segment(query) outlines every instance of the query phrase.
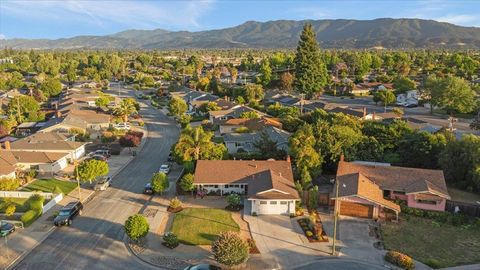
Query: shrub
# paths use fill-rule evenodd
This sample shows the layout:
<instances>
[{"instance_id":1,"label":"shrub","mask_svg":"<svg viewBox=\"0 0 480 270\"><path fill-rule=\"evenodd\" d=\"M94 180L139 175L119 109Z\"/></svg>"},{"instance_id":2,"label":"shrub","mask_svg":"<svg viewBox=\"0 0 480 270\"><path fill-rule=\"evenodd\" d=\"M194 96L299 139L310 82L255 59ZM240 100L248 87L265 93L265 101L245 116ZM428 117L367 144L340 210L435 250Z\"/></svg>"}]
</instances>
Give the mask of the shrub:
<instances>
[{"instance_id":1,"label":"shrub","mask_svg":"<svg viewBox=\"0 0 480 270\"><path fill-rule=\"evenodd\" d=\"M431 258L429 259L424 263L429 266L430 266L430 267L435 269L442 268L443 266L438 260Z\"/></svg>"},{"instance_id":2,"label":"shrub","mask_svg":"<svg viewBox=\"0 0 480 270\"><path fill-rule=\"evenodd\" d=\"M193 181L194 177L192 173L187 173L181 178L180 182L180 186L182 190L186 192L191 191L193 191L195 187L193 183Z\"/></svg>"},{"instance_id":3,"label":"shrub","mask_svg":"<svg viewBox=\"0 0 480 270\"><path fill-rule=\"evenodd\" d=\"M124 147L135 147L139 146L141 142L141 138L129 134L125 134L127 135L122 136L119 140L120 145Z\"/></svg>"},{"instance_id":4,"label":"shrub","mask_svg":"<svg viewBox=\"0 0 480 270\"><path fill-rule=\"evenodd\" d=\"M183 162L183 164L185 173L193 173L194 171L194 162L192 161L187 161Z\"/></svg>"},{"instance_id":5,"label":"shrub","mask_svg":"<svg viewBox=\"0 0 480 270\"><path fill-rule=\"evenodd\" d=\"M228 198L226 198L229 205L234 207L240 205L241 203L241 199L240 195L236 194L231 194L226 197Z\"/></svg>"},{"instance_id":6,"label":"shrub","mask_svg":"<svg viewBox=\"0 0 480 270\"><path fill-rule=\"evenodd\" d=\"M311 237L313 236L313 233L310 231L306 231L306 236Z\"/></svg>"},{"instance_id":7,"label":"shrub","mask_svg":"<svg viewBox=\"0 0 480 270\"><path fill-rule=\"evenodd\" d=\"M143 134L144 136L143 132L139 131L136 131L130 130L125 134L128 135L129 135L140 138L140 139L143 138Z\"/></svg>"},{"instance_id":8,"label":"shrub","mask_svg":"<svg viewBox=\"0 0 480 270\"><path fill-rule=\"evenodd\" d=\"M182 206L182 202L176 197L172 199L171 198L169 206L171 209L175 209L180 207Z\"/></svg>"},{"instance_id":9,"label":"shrub","mask_svg":"<svg viewBox=\"0 0 480 270\"><path fill-rule=\"evenodd\" d=\"M152 189L154 193L159 193L164 191L164 190L168 188L169 184L167 177L165 173L156 173L152 176L151 183Z\"/></svg>"},{"instance_id":10,"label":"shrub","mask_svg":"<svg viewBox=\"0 0 480 270\"><path fill-rule=\"evenodd\" d=\"M28 209L31 210L42 211L43 207L44 199L45 201L44 197L38 194L34 194L30 196L26 203L27 203Z\"/></svg>"},{"instance_id":11,"label":"shrub","mask_svg":"<svg viewBox=\"0 0 480 270\"><path fill-rule=\"evenodd\" d=\"M41 209L40 211L34 210L29 210L23 214L20 219L25 227L26 227L32 224L37 218L41 216Z\"/></svg>"},{"instance_id":12,"label":"shrub","mask_svg":"<svg viewBox=\"0 0 480 270\"><path fill-rule=\"evenodd\" d=\"M229 266L237 265L243 263L248 259L249 255L249 248L248 243L241 238L238 233L232 232L222 232L219 236L212 244L212 252L216 261L222 264Z\"/></svg>"},{"instance_id":13,"label":"shrub","mask_svg":"<svg viewBox=\"0 0 480 270\"><path fill-rule=\"evenodd\" d=\"M415 266L414 262L412 258L402 253L394 251L388 251L385 256L385 260L395 265L404 268L402 269L410 270L415 268Z\"/></svg>"},{"instance_id":14,"label":"shrub","mask_svg":"<svg viewBox=\"0 0 480 270\"><path fill-rule=\"evenodd\" d=\"M15 213L16 209L16 205L14 204L10 204L6 207L5 211L5 215L9 217L10 216L11 216Z\"/></svg>"},{"instance_id":15,"label":"shrub","mask_svg":"<svg viewBox=\"0 0 480 270\"><path fill-rule=\"evenodd\" d=\"M17 189L20 185L20 180L16 178L0 178L0 190L5 191L12 191Z\"/></svg>"},{"instance_id":16,"label":"shrub","mask_svg":"<svg viewBox=\"0 0 480 270\"><path fill-rule=\"evenodd\" d=\"M168 232L164 234L163 238L164 242L163 244L168 247L172 249L178 246L179 245L179 241L177 236L172 232Z\"/></svg>"},{"instance_id":17,"label":"shrub","mask_svg":"<svg viewBox=\"0 0 480 270\"><path fill-rule=\"evenodd\" d=\"M115 141L116 139L116 137L112 132L108 131L104 131L102 134L101 139L102 143L110 143Z\"/></svg>"},{"instance_id":18,"label":"shrub","mask_svg":"<svg viewBox=\"0 0 480 270\"><path fill-rule=\"evenodd\" d=\"M129 237L130 239L134 241L138 241L139 239L144 237L148 234L149 230L149 225L146 219L143 215L138 214L134 214L136 215L131 216L125 221L124 228L126 233Z\"/></svg>"}]
</instances>

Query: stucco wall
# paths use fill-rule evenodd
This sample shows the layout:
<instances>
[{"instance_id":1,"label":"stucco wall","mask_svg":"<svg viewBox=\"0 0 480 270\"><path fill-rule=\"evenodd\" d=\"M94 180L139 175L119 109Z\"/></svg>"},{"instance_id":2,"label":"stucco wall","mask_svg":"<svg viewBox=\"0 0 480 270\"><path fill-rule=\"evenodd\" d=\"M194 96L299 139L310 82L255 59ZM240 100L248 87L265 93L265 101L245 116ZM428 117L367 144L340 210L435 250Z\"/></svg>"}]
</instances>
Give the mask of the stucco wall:
<instances>
[{"instance_id":1,"label":"stucco wall","mask_svg":"<svg viewBox=\"0 0 480 270\"><path fill-rule=\"evenodd\" d=\"M415 196L414 194L410 194L408 195L407 196L407 203L408 207L417 208L426 210L441 211L445 211L446 201L447 200L443 198L435 204L428 204L420 203L415 200Z\"/></svg>"}]
</instances>

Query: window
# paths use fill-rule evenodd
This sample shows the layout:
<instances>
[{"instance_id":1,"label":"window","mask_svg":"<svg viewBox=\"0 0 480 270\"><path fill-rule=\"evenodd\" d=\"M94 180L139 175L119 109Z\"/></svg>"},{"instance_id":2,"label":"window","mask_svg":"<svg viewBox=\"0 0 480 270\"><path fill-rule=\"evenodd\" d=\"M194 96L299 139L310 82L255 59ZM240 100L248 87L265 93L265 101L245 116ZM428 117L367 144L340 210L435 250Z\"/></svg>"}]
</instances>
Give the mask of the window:
<instances>
[{"instance_id":1,"label":"window","mask_svg":"<svg viewBox=\"0 0 480 270\"><path fill-rule=\"evenodd\" d=\"M218 188L218 185L214 185L214 188Z\"/></svg>"},{"instance_id":2,"label":"window","mask_svg":"<svg viewBox=\"0 0 480 270\"><path fill-rule=\"evenodd\" d=\"M224 185L225 188L229 188L229 185Z\"/></svg>"},{"instance_id":3,"label":"window","mask_svg":"<svg viewBox=\"0 0 480 270\"><path fill-rule=\"evenodd\" d=\"M277 203L277 201L270 201L271 206L272 205L276 205Z\"/></svg>"},{"instance_id":4,"label":"window","mask_svg":"<svg viewBox=\"0 0 480 270\"><path fill-rule=\"evenodd\" d=\"M287 203L287 201L281 201L280 204L282 205L286 205Z\"/></svg>"},{"instance_id":5,"label":"window","mask_svg":"<svg viewBox=\"0 0 480 270\"><path fill-rule=\"evenodd\" d=\"M426 204L436 205L437 204L436 201L427 200L423 200L419 199L420 200L416 200L417 203Z\"/></svg>"},{"instance_id":6,"label":"window","mask_svg":"<svg viewBox=\"0 0 480 270\"><path fill-rule=\"evenodd\" d=\"M260 201L260 204L267 204L267 202L265 201Z\"/></svg>"},{"instance_id":7,"label":"window","mask_svg":"<svg viewBox=\"0 0 480 270\"><path fill-rule=\"evenodd\" d=\"M232 185L236 188L239 188L239 185Z\"/></svg>"}]
</instances>

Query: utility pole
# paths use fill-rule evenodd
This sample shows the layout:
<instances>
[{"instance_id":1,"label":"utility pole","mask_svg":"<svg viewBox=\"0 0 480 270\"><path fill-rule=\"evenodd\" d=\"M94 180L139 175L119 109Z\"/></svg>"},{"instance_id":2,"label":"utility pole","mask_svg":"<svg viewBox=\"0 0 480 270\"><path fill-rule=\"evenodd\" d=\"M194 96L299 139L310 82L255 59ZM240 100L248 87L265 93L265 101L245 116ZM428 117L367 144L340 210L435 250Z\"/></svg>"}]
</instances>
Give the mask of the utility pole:
<instances>
[{"instance_id":1,"label":"utility pole","mask_svg":"<svg viewBox=\"0 0 480 270\"><path fill-rule=\"evenodd\" d=\"M80 203L81 201L81 193L80 182L78 172L78 162L76 158L74 161L76 177L78 192L78 196Z\"/></svg>"},{"instance_id":2,"label":"utility pole","mask_svg":"<svg viewBox=\"0 0 480 270\"><path fill-rule=\"evenodd\" d=\"M339 184L338 179L335 179L335 185L336 185L335 189L336 189L335 193L335 197L334 216L334 227L333 238L332 251L332 255L336 256L336 239L337 229L338 211L338 202Z\"/></svg>"},{"instance_id":3,"label":"utility pole","mask_svg":"<svg viewBox=\"0 0 480 270\"><path fill-rule=\"evenodd\" d=\"M300 111L301 115L303 115L303 111L304 99L304 93L301 93L300 96L301 97L300 104Z\"/></svg>"}]
</instances>

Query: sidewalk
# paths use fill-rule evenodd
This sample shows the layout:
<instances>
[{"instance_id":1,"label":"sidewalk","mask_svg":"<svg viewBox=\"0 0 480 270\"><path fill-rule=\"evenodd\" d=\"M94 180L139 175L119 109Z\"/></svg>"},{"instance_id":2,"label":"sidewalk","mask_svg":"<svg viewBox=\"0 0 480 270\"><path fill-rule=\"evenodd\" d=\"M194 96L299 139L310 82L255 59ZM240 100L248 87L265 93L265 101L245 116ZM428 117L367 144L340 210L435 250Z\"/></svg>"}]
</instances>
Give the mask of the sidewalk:
<instances>
[{"instance_id":1,"label":"sidewalk","mask_svg":"<svg viewBox=\"0 0 480 270\"><path fill-rule=\"evenodd\" d=\"M0 249L3 253L0 257L0 269L7 269L17 263L37 246L53 232L56 228L53 224L53 213L60 210L64 206L70 202L78 200L78 187L64 197L65 198L36 220L33 224L26 228L18 230L6 239L8 241L0 240ZM109 176L113 177L129 164L134 157L129 151L129 149L123 149L122 153L117 156L112 156L108 161L110 169ZM84 204L93 197L96 192L85 187L81 187L81 200ZM144 132L144 136L140 145L135 151L140 152L144 145L148 136L148 132L146 127L141 130Z\"/></svg>"}]
</instances>

